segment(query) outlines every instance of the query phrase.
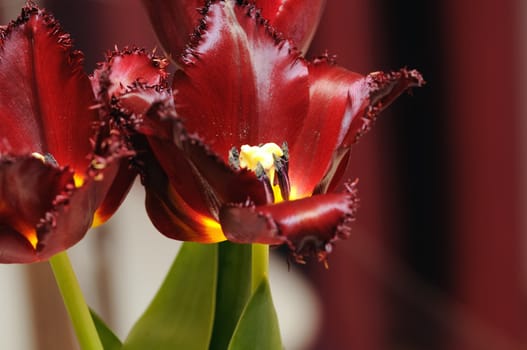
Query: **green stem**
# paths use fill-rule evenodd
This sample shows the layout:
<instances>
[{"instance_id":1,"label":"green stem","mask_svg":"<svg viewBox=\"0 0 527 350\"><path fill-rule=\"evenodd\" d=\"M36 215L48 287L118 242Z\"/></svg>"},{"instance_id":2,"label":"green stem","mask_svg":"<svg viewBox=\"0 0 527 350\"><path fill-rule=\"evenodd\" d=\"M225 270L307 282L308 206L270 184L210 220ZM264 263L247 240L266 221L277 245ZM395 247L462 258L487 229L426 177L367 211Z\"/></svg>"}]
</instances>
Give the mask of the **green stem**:
<instances>
[{"instance_id":1,"label":"green stem","mask_svg":"<svg viewBox=\"0 0 527 350\"><path fill-rule=\"evenodd\" d=\"M50 264L67 310L73 325L77 338L82 350L104 350L96 329L88 307L84 299L83 295L67 254L65 251L54 255L50 260Z\"/></svg>"},{"instance_id":2,"label":"green stem","mask_svg":"<svg viewBox=\"0 0 527 350\"><path fill-rule=\"evenodd\" d=\"M252 264L251 287L253 293L258 287L263 280L268 278L269 262L269 246L262 244L252 244Z\"/></svg>"}]
</instances>

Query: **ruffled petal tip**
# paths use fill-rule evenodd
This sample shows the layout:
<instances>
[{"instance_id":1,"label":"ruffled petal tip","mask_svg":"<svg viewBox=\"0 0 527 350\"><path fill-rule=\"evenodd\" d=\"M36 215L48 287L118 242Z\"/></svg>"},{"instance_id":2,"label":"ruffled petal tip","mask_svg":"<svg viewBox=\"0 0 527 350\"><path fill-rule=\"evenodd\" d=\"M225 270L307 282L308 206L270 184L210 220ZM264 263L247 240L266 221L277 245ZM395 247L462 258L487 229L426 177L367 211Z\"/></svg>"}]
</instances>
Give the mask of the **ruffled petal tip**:
<instances>
[{"instance_id":1,"label":"ruffled petal tip","mask_svg":"<svg viewBox=\"0 0 527 350\"><path fill-rule=\"evenodd\" d=\"M255 206L250 203L226 206L221 209L219 219L225 236L231 241L239 243L258 243L274 245L287 244L295 261L299 263L305 263L307 258L313 257L320 261L325 263L328 255L332 250L334 242L340 239L347 239L351 231L350 225L354 220L358 205L358 201L356 185L358 181L346 184L346 191L342 193L334 193L317 196L265 206Z\"/></svg>"},{"instance_id":2,"label":"ruffled petal tip","mask_svg":"<svg viewBox=\"0 0 527 350\"><path fill-rule=\"evenodd\" d=\"M113 97L118 97L138 87L151 87L158 86L167 87L167 82L168 74L165 69L168 65L168 61L164 57L157 56L153 53L147 53L144 49L132 48L126 48L120 51L116 48L114 51L107 53L106 61L99 64L91 77L92 87L95 95L104 101L108 101Z\"/></svg>"},{"instance_id":3,"label":"ruffled petal tip","mask_svg":"<svg viewBox=\"0 0 527 350\"><path fill-rule=\"evenodd\" d=\"M366 81L369 92L369 105L365 116L366 120L361 131L359 132L358 137L368 131L376 117L379 113L385 109L398 97L405 91L411 89L413 87L422 87L425 83L425 81L420 73L416 70L408 70L404 68L398 71L388 72L372 72L366 77Z\"/></svg>"}]
</instances>

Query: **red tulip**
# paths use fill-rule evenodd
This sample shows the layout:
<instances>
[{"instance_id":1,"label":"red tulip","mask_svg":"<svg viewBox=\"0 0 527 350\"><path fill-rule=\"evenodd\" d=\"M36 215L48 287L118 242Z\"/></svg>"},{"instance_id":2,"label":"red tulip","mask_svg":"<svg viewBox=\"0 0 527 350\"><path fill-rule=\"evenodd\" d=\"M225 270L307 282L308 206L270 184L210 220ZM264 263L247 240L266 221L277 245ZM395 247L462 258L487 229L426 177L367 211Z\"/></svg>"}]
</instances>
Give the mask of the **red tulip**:
<instances>
[{"instance_id":1,"label":"red tulip","mask_svg":"<svg viewBox=\"0 0 527 350\"><path fill-rule=\"evenodd\" d=\"M324 260L334 241L348 236L357 204L355 182L348 182L345 193L330 193L342 179L343 168L348 161L350 148L369 127L376 116L407 88L424 84L419 72L404 70L391 73L371 73L365 77L336 66L327 56L310 62L303 59L292 43L279 35L252 5L240 5L232 1L214 1L201 11L200 26L179 62L181 68L175 74L172 86L174 100L166 87L146 84L133 85L114 103L115 115L128 116L127 123L143 135L132 136L138 151L146 193L147 211L153 223L163 234L174 239L204 242L215 242L227 239L241 243L288 244L296 260L302 262L305 256L311 255ZM110 76L114 70L127 70L114 62L103 76ZM120 60L122 66L131 65L124 55ZM113 80L113 86L126 85Z\"/></svg>"},{"instance_id":2,"label":"red tulip","mask_svg":"<svg viewBox=\"0 0 527 350\"><path fill-rule=\"evenodd\" d=\"M206 7L207 0L143 0L143 4L147 10L153 26L163 47L169 56L177 60L192 36L199 27L203 12ZM325 0L253 0L249 2L261 10L261 15L268 20L270 25L272 26L285 37L296 43L303 52L307 50L315 32L325 4Z\"/></svg>"},{"instance_id":3,"label":"red tulip","mask_svg":"<svg viewBox=\"0 0 527 350\"><path fill-rule=\"evenodd\" d=\"M0 157L0 263L27 263L44 260L78 242L92 225L103 222L114 212L129 188L131 177L125 168L120 168L120 161L131 154L115 131L111 133L107 125L101 124L97 132L94 128L100 124L98 112L93 108L95 99L88 76L82 70L82 53L73 50L69 36L63 32L52 16L32 6L26 6L17 20L2 28L0 34ZM116 177L127 178L128 182L113 183Z\"/></svg>"}]
</instances>

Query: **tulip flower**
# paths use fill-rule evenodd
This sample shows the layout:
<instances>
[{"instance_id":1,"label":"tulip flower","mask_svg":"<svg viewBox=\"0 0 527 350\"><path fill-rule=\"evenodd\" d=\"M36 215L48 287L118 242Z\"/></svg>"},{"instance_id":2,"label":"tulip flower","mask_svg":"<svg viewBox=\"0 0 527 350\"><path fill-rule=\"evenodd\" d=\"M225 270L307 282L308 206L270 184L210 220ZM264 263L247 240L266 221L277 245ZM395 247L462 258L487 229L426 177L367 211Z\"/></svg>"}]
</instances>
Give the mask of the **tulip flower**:
<instances>
[{"instance_id":1,"label":"tulip flower","mask_svg":"<svg viewBox=\"0 0 527 350\"><path fill-rule=\"evenodd\" d=\"M202 0L142 0L152 20L152 24L165 50L170 57L177 58L183 50L203 18L203 14L207 12L207 5L210 1ZM314 35L326 0L254 0L250 3L261 9L261 14L269 23L274 28L296 43L299 48L305 53Z\"/></svg>"},{"instance_id":2,"label":"tulip flower","mask_svg":"<svg viewBox=\"0 0 527 350\"><path fill-rule=\"evenodd\" d=\"M151 16L160 15L153 23L169 53L181 47L181 27L188 31L188 21L200 23L186 48L177 59L179 68L174 75L171 92L164 84L131 84L119 97L116 110L133 122L134 127L143 137L135 138L146 192L146 205L149 216L158 230L168 237L184 241L213 242L228 240L239 243L287 244L298 263L310 255L324 261L336 240L348 237L357 205L355 181L346 183L344 193L334 192L348 163L351 146L369 129L377 114L409 87L423 85L419 72L405 69L389 73L376 72L365 76L340 68L327 56L308 62L287 38L294 37L309 41L310 29L296 31L290 28L307 28L306 25L284 24L284 33L278 32L254 5L227 0L209 2L200 11L201 18L171 17L165 7L190 11L189 2L147 2ZM112 76L113 71L129 71L133 61L125 55L107 66L103 77ZM120 80L111 80L100 86L128 86ZM304 9L302 2L283 2ZM297 15L290 19L297 21L302 17Z\"/></svg>"},{"instance_id":3,"label":"tulip flower","mask_svg":"<svg viewBox=\"0 0 527 350\"><path fill-rule=\"evenodd\" d=\"M89 79L82 69L82 53L73 49L69 35L64 33L51 15L29 4L24 8L19 18L1 29L0 36L0 143L0 263L28 263L44 260L68 248L80 240L91 226L102 223L114 212L128 190L133 176L120 162L131 154L115 131L111 132L108 125L101 124L98 111L94 109L95 99ZM114 183L116 177L127 180Z\"/></svg>"}]
</instances>

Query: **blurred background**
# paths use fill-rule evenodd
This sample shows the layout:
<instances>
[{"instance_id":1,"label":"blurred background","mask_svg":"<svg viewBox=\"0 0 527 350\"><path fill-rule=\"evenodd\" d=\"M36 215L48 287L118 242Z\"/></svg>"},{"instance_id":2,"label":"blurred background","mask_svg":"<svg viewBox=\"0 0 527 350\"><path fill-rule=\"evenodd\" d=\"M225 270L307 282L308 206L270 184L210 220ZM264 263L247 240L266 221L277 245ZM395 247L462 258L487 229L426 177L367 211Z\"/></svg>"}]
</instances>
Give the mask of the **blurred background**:
<instances>
[{"instance_id":1,"label":"blurred background","mask_svg":"<svg viewBox=\"0 0 527 350\"><path fill-rule=\"evenodd\" d=\"M272 271L272 285L287 349L310 350L394 350L405 349L514 350L527 348L526 249L527 216L523 214L527 197L525 174L526 159L527 103L523 96L527 88L527 2L518 0L458 0L400 1L378 0L329 0L308 57L315 57L328 50L342 66L361 73L406 67L420 69L428 85L400 98L382 115L374 129L355 146L347 176L360 178L361 207L351 239L338 244L329 261L329 271L316 262L287 270L286 259L277 252ZM155 233L144 213L142 188L136 186L125 204L111 221L72 249L71 255L89 302L123 338L144 309L170 266L179 244ZM75 349L66 316L47 263L27 266L0 265L0 349ZM37 2L52 11L86 55L86 71L92 71L106 49L129 44L150 48L158 46L139 0L50 0ZM17 16L22 1L4 0L0 2L2 24Z\"/></svg>"}]
</instances>

